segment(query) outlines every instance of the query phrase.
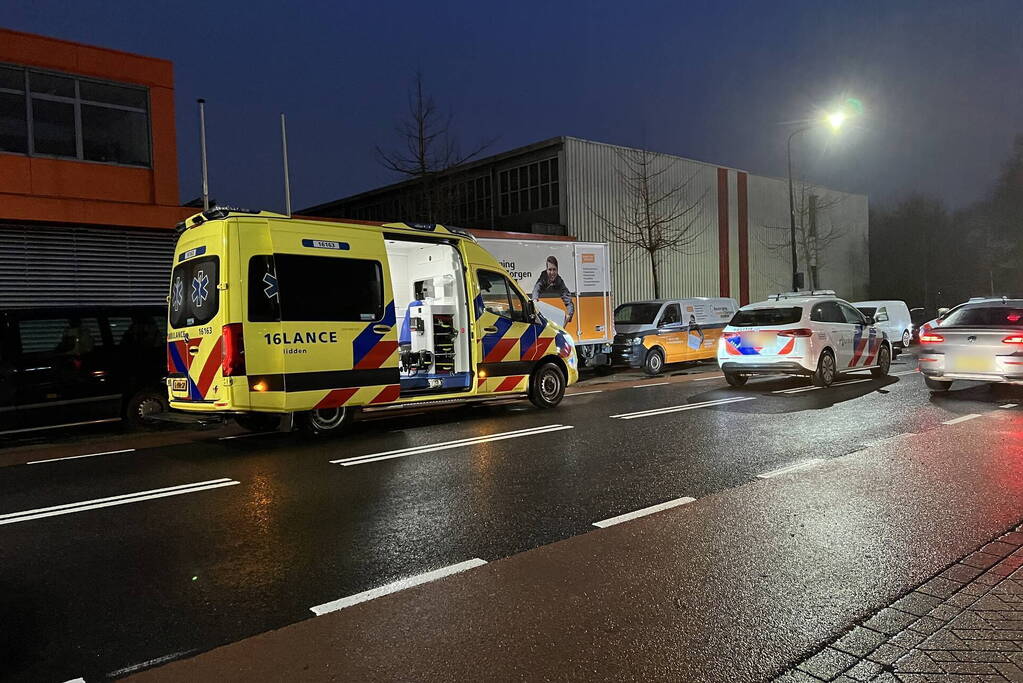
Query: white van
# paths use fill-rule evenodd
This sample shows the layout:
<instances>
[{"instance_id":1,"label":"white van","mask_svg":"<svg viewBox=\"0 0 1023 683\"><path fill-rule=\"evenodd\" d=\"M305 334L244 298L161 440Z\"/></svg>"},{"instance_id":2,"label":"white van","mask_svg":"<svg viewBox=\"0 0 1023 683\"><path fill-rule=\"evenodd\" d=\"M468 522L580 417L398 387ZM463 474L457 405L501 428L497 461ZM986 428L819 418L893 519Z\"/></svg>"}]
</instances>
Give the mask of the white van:
<instances>
[{"instance_id":1,"label":"white van","mask_svg":"<svg viewBox=\"0 0 1023 683\"><path fill-rule=\"evenodd\" d=\"M857 301L853 305L862 312L865 316L873 318L877 326L884 331L897 348L906 348L911 344L913 333L913 324L910 310L905 302L894 300Z\"/></svg>"}]
</instances>

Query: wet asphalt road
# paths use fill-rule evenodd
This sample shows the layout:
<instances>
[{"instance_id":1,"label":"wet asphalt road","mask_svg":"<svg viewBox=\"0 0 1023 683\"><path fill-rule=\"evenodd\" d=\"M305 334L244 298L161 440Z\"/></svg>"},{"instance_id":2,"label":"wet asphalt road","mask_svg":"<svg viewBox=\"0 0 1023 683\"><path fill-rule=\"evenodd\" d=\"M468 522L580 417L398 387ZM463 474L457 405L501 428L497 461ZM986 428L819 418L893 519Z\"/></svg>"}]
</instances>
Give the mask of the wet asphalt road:
<instances>
[{"instance_id":1,"label":"wet asphalt road","mask_svg":"<svg viewBox=\"0 0 1023 683\"><path fill-rule=\"evenodd\" d=\"M103 679L157 660L180 657L311 617L311 607L416 574L474 558L491 561L595 529L592 523L683 496L698 498L741 485L762 474L810 458L837 458L893 436L930 430L951 419L990 412L1023 399L1019 391L976 385L933 399L916 373L874 380L864 373L825 391L794 379L759 380L738 391L719 378L663 384L661 379L635 380L636 387L581 386L557 410L542 412L524 403L462 408L366 421L344 439L314 440L279 434L225 440L198 435L194 441L117 454L0 468L0 634L0 678L18 680ZM172 496L5 524L3 515L200 482L220 486ZM457 440L548 427L511 438L408 454L396 450L440 445ZM337 464L329 462L379 454L401 456ZM895 364L892 373L907 373L912 365Z\"/></svg>"}]
</instances>

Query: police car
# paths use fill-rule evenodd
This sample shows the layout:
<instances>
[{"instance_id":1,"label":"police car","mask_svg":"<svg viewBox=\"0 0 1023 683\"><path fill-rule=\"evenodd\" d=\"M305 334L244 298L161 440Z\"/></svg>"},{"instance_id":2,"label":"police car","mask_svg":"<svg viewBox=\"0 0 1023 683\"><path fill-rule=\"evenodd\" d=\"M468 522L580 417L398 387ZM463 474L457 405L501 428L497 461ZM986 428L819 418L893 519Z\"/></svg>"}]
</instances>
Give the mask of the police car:
<instances>
[{"instance_id":1,"label":"police car","mask_svg":"<svg viewBox=\"0 0 1023 683\"><path fill-rule=\"evenodd\" d=\"M767 301L744 306L733 317L724 330L717 349L718 362L727 382L732 386L743 386L752 375L808 375L817 386L826 387L832 384L840 373L868 369L876 377L883 377L889 372L892 356L892 345L886 334L851 304L836 297L832 290L778 294Z\"/></svg>"}]
</instances>

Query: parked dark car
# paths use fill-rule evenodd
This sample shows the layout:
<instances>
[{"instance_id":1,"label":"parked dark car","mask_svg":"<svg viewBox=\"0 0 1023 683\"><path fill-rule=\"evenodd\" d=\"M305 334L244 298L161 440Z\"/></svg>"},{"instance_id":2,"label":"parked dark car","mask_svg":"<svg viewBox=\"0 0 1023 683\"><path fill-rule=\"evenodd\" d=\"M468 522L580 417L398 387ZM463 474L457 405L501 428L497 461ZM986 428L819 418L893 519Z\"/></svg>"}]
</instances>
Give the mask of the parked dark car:
<instances>
[{"instance_id":1,"label":"parked dark car","mask_svg":"<svg viewBox=\"0 0 1023 683\"><path fill-rule=\"evenodd\" d=\"M133 427L143 426L147 415L167 409L166 390L163 382L166 372L166 308L159 306L97 306L23 309L0 309L0 433L125 419Z\"/></svg>"}]
</instances>

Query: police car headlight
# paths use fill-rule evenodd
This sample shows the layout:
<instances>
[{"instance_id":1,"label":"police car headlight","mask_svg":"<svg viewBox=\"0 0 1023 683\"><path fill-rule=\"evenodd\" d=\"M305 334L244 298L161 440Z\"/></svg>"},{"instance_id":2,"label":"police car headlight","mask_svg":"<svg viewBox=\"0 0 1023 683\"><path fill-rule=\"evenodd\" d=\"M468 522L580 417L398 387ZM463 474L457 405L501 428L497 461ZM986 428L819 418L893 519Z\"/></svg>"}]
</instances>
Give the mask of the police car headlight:
<instances>
[{"instance_id":1,"label":"police car headlight","mask_svg":"<svg viewBox=\"0 0 1023 683\"><path fill-rule=\"evenodd\" d=\"M642 338L638 336L632 339L632 344L634 345L638 345L642 344Z\"/></svg>"}]
</instances>

